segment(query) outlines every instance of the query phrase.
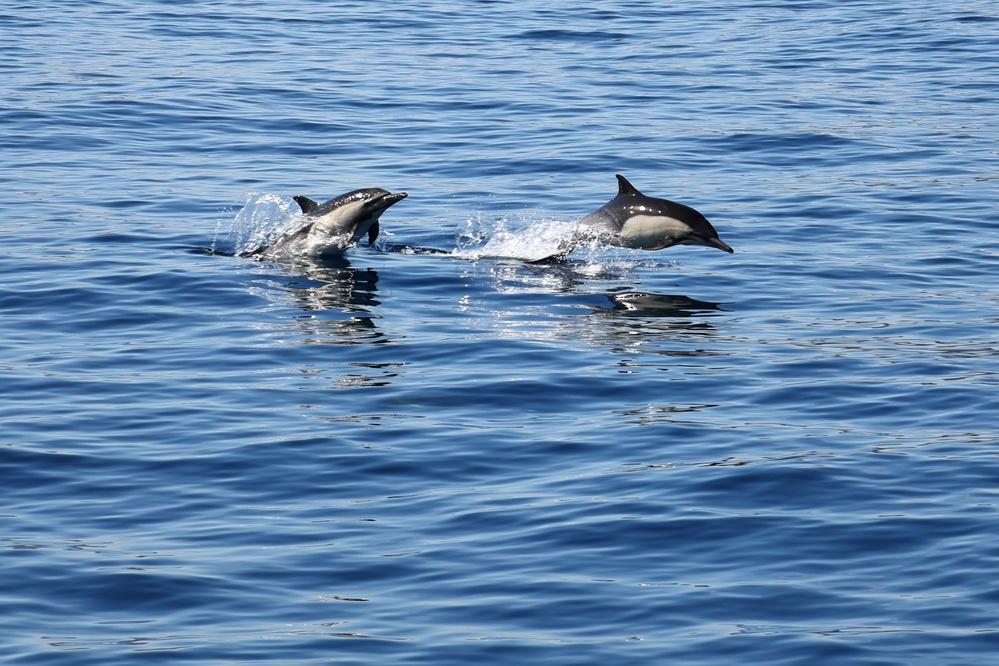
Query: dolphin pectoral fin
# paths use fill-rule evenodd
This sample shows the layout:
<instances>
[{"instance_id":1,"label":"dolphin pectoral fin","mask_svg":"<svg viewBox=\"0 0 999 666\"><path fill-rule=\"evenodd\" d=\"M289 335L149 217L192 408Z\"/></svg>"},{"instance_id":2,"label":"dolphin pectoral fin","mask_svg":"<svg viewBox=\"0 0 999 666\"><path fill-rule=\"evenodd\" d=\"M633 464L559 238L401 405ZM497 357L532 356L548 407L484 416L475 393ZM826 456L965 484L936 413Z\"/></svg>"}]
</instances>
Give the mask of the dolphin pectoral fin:
<instances>
[{"instance_id":1,"label":"dolphin pectoral fin","mask_svg":"<svg viewBox=\"0 0 999 666\"><path fill-rule=\"evenodd\" d=\"M293 198L300 206L303 214L308 215L319 207L319 203L304 196L294 196Z\"/></svg>"},{"instance_id":2,"label":"dolphin pectoral fin","mask_svg":"<svg viewBox=\"0 0 999 666\"><path fill-rule=\"evenodd\" d=\"M374 245L379 233L379 223L377 220L369 227L368 234L368 243L369 247Z\"/></svg>"}]
</instances>

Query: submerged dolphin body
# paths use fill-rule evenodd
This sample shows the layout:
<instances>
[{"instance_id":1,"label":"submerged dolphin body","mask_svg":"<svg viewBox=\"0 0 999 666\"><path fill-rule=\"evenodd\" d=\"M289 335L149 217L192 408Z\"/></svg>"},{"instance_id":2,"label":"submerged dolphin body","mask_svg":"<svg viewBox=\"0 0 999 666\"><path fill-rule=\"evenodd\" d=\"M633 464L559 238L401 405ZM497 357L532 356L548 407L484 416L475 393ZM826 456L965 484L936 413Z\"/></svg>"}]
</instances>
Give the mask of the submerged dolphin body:
<instances>
[{"instance_id":1,"label":"submerged dolphin body","mask_svg":"<svg viewBox=\"0 0 999 666\"><path fill-rule=\"evenodd\" d=\"M248 251L240 252L240 256L266 257L338 256L355 245L366 235L370 246L376 240L379 230L379 218L385 210L407 196L406 192L393 193L380 188L367 188L351 191L320 204L304 196L295 196L294 200L298 203L307 221L304 226L284 233L271 242Z\"/></svg>"},{"instance_id":2,"label":"submerged dolphin body","mask_svg":"<svg viewBox=\"0 0 999 666\"><path fill-rule=\"evenodd\" d=\"M540 261L556 261L564 259L567 254L595 239L615 246L649 250L660 250L676 245L699 245L717 248L732 253L733 249L721 240L710 222L700 213L689 206L664 199L645 196L624 177L618 173L619 190L616 197L580 220L578 232L559 252Z\"/></svg>"}]
</instances>

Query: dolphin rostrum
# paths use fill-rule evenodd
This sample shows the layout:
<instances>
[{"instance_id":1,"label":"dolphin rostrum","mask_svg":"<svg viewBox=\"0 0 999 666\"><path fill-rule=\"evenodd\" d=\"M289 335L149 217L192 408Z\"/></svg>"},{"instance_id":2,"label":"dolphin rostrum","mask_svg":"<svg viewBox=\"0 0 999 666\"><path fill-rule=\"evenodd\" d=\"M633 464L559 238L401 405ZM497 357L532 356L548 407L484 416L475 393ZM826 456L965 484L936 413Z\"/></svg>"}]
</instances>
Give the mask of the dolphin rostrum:
<instances>
[{"instance_id":1,"label":"dolphin rostrum","mask_svg":"<svg viewBox=\"0 0 999 666\"><path fill-rule=\"evenodd\" d=\"M284 233L271 242L251 250L240 252L240 256L262 257L266 256L289 257L311 256L316 257L341 255L367 235L369 244L375 243L379 230L379 217L390 206L407 197L405 192L392 193L379 187L353 190L320 204L304 196L294 196L306 219L305 225Z\"/></svg>"}]
</instances>

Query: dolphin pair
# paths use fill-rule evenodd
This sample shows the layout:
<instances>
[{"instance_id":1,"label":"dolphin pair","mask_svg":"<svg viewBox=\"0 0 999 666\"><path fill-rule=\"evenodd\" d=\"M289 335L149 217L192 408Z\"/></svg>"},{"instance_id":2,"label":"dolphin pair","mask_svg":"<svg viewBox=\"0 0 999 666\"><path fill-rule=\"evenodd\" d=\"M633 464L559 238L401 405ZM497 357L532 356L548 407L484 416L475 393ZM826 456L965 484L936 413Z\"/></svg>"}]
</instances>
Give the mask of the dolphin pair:
<instances>
[{"instance_id":1,"label":"dolphin pair","mask_svg":"<svg viewBox=\"0 0 999 666\"><path fill-rule=\"evenodd\" d=\"M578 233L556 253L539 261L556 261L564 259L568 253L595 239L620 247L650 250L660 250L676 245L700 245L720 249L730 253L735 251L721 240L710 222L699 212L685 205L664 199L645 196L624 177L618 173L619 192L615 198L580 220ZM393 193L377 187L352 191L321 204L302 196L294 197L308 221L305 226L282 235L270 243L241 254L245 256L278 256L303 253L318 256L338 255L356 245L366 234L370 245L378 235L379 218L385 210L407 196L405 192Z\"/></svg>"}]
</instances>

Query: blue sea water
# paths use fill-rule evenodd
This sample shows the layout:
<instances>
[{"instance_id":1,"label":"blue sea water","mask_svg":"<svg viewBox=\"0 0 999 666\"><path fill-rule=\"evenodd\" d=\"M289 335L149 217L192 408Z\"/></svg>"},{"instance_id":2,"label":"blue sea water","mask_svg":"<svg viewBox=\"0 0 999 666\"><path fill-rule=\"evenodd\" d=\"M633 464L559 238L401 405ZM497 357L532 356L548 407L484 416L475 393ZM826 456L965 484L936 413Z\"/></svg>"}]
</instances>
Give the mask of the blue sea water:
<instances>
[{"instance_id":1,"label":"blue sea water","mask_svg":"<svg viewBox=\"0 0 999 666\"><path fill-rule=\"evenodd\" d=\"M476 1L360 3L111 0L52 4L15 0L0 10L0 313L0 611L0 662L12 664L993 664L999 651L999 138L999 6L990 0L911 3L729 0L667 5L639 0L571 6L537 2ZM736 254L693 246L650 252L589 246L556 266L522 262L616 193L615 172L646 192L702 210ZM410 193L383 216L381 239L336 261L279 263L230 255L295 221L293 194L322 200L362 186Z\"/></svg>"}]
</instances>

